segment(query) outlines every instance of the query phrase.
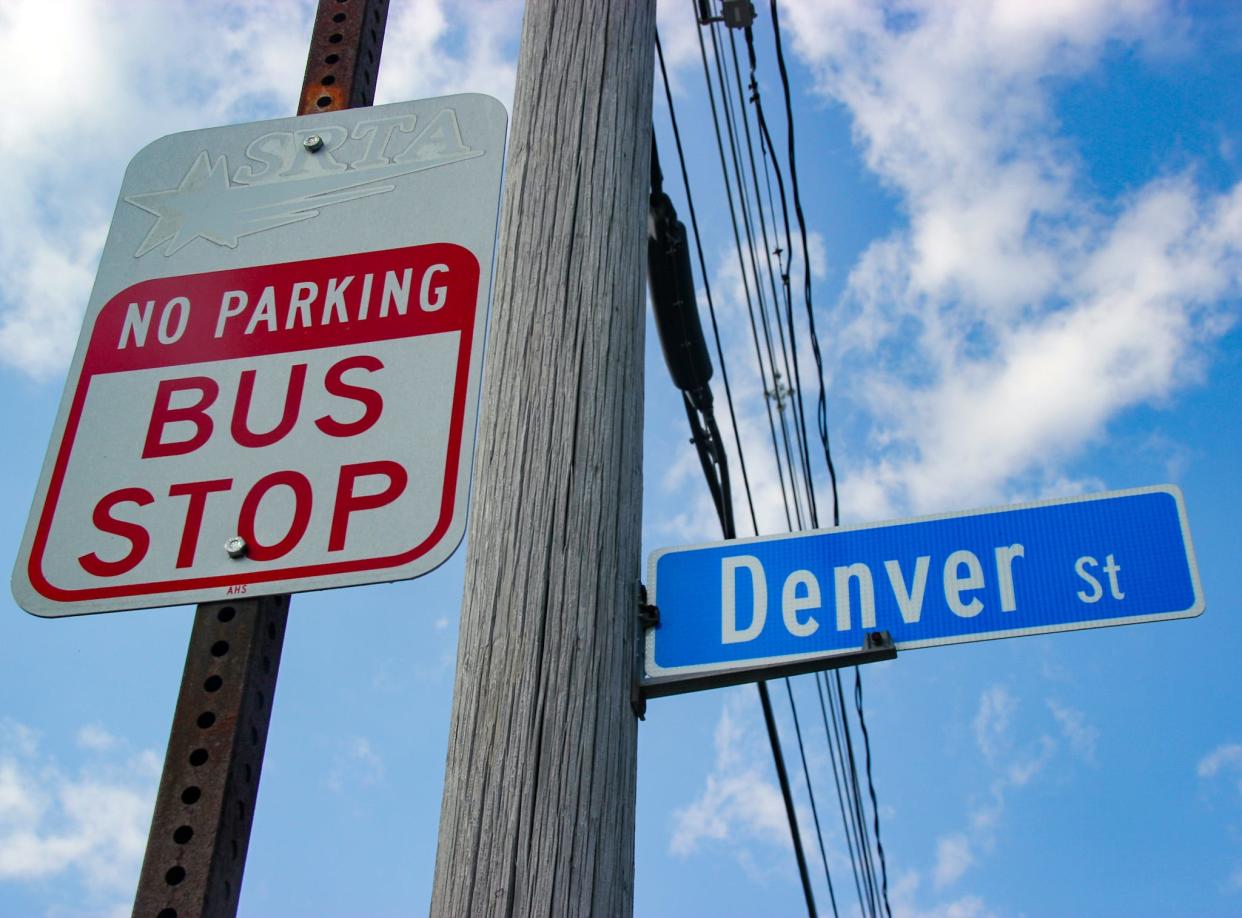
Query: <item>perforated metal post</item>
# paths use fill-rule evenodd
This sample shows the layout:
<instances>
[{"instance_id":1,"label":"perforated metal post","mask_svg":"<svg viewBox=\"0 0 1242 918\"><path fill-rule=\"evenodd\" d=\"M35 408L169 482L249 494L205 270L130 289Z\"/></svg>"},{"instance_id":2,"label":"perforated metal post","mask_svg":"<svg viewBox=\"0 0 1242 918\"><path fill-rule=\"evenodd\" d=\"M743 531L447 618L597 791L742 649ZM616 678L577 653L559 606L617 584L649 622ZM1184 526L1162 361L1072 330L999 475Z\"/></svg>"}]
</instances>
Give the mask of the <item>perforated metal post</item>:
<instances>
[{"instance_id":1,"label":"perforated metal post","mask_svg":"<svg viewBox=\"0 0 1242 918\"><path fill-rule=\"evenodd\" d=\"M390 0L320 0L317 11L298 112L299 115L369 106L373 104L376 82Z\"/></svg>"},{"instance_id":2,"label":"perforated metal post","mask_svg":"<svg viewBox=\"0 0 1242 918\"><path fill-rule=\"evenodd\" d=\"M194 918L236 915L289 609L288 595L200 605L197 609L133 911L134 918ZM373 102L389 0L320 0L311 39L298 115L369 106Z\"/></svg>"},{"instance_id":3,"label":"perforated metal post","mask_svg":"<svg viewBox=\"0 0 1242 918\"><path fill-rule=\"evenodd\" d=\"M161 918L236 914L287 618L288 596L275 596L232 603L202 604L197 609L133 914Z\"/></svg>"}]
</instances>

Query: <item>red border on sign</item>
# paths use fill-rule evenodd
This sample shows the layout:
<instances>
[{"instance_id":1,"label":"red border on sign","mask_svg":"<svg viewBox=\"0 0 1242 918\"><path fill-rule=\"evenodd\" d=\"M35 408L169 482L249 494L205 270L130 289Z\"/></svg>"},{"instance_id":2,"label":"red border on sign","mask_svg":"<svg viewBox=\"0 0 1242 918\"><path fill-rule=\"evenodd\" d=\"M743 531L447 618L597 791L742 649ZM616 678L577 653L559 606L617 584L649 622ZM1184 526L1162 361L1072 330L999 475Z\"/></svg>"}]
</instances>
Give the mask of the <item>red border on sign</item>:
<instances>
[{"instance_id":1,"label":"red border on sign","mask_svg":"<svg viewBox=\"0 0 1242 918\"><path fill-rule=\"evenodd\" d=\"M45 598L66 602L141 596L393 568L428 554L444 537L454 515L478 296L479 264L472 252L456 244L441 243L365 253L144 281L115 294L97 315L77 382L33 542L28 568L30 583ZM259 569L219 576L73 589L58 588L43 575L42 562L91 380L96 375L403 338L454 331L460 332L440 513L429 536L411 549L389 556L280 568ZM154 301L157 307L180 295L194 302L220 302L225 291L245 291L250 304L256 303L264 287L326 281L331 278L372 274L382 281L385 271L409 267L417 279L432 265L445 265L452 277L442 308L426 313L412 302L404 315L393 309L381 316L378 311L382 288L373 289L368 317L271 329L255 328L251 334L219 333L217 311L189 310L186 328L175 341L155 347L134 347L132 331L126 348L120 347L130 304ZM147 332L148 339L157 336L155 315Z\"/></svg>"}]
</instances>

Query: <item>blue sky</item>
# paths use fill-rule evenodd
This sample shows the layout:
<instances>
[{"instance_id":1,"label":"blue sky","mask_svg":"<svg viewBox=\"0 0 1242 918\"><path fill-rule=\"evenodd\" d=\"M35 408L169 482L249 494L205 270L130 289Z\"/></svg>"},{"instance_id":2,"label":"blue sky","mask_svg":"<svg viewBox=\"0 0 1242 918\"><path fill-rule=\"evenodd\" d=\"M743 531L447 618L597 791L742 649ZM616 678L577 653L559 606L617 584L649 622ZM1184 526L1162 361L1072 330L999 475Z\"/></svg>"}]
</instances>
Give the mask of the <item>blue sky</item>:
<instances>
[{"instance_id":1,"label":"blue sky","mask_svg":"<svg viewBox=\"0 0 1242 918\"><path fill-rule=\"evenodd\" d=\"M1237 325L1242 264L1242 15L1233 3L974 0L883 4L804 0L783 5L818 310L845 522L860 522L1172 481L1184 490L1209 609L1195 620L914 651L863 672L894 913L908 916L1237 914L1242 911L1242 734L1239 653L1237 431L1242 351ZM0 373L6 386L0 545L14 556L125 162L149 140L176 131L290 114L300 87L311 8L307 3L75 3L12 2L0 9L0 42L16 76L1 116ZM462 576L462 554L420 581L298 596L293 604L241 908L249 915L401 915L425 911L430 891ZM128 914L191 621L188 607L41 621L6 601L0 616L0 913L59 916ZM797 914L803 907L753 688L654 701L640 732L636 913L643 916ZM688 3L662 3L660 16L705 242L763 532L785 524L739 294ZM520 9L512 3L394 3L377 102L467 90L511 99ZM648 337L644 550L713 538L718 530L652 330ZM770 118L781 124L765 3L759 6L760 76ZM825 823L834 883L849 875L839 823ZM822 742L807 749L821 808L831 780ZM655 109L666 176L674 176L664 103ZM800 711L812 708L810 682L794 680Z\"/></svg>"}]
</instances>

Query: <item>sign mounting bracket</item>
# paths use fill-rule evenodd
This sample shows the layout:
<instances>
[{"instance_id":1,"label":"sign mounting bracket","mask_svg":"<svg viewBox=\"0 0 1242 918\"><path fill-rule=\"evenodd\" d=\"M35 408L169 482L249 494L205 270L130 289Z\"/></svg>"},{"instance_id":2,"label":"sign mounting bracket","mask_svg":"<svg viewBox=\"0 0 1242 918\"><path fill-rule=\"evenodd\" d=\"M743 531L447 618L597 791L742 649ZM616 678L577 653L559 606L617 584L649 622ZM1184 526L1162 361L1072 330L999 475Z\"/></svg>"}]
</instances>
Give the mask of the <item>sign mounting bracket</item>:
<instances>
[{"instance_id":1,"label":"sign mounting bracket","mask_svg":"<svg viewBox=\"0 0 1242 918\"><path fill-rule=\"evenodd\" d=\"M898 653L889 631L867 632L862 649L832 656L707 673L700 675L685 675L658 677L643 677L643 648L647 632L660 626L660 613L658 607L649 603L645 585L640 585L637 615L638 633L635 673L631 689L631 705L638 719L644 719L647 699L748 683L895 659Z\"/></svg>"}]
</instances>

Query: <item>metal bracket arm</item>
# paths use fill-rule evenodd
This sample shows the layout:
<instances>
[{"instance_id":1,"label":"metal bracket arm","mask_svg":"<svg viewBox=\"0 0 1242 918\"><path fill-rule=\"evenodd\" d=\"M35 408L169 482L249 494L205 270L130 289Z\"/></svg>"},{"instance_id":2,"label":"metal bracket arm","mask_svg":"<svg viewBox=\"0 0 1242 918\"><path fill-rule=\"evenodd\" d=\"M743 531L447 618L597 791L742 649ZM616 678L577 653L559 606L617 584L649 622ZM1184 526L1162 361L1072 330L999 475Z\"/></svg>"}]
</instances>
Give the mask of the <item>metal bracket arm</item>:
<instances>
[{"instance_id":1,"label":"metal bracket arm","mask_svg":"<svg viewBox=\"0 0 1242 918\"><path fill-rule=\"evenodd\" d=\"M895 659L898 654L890 634L887 630L867 633L864 645L860 650L822 657L756 667L741 668L701 675L642 678L641 655L637 679L630 695L640 700L644 710L647 699L754 682Z\"/></svg>"}]
</instances>

